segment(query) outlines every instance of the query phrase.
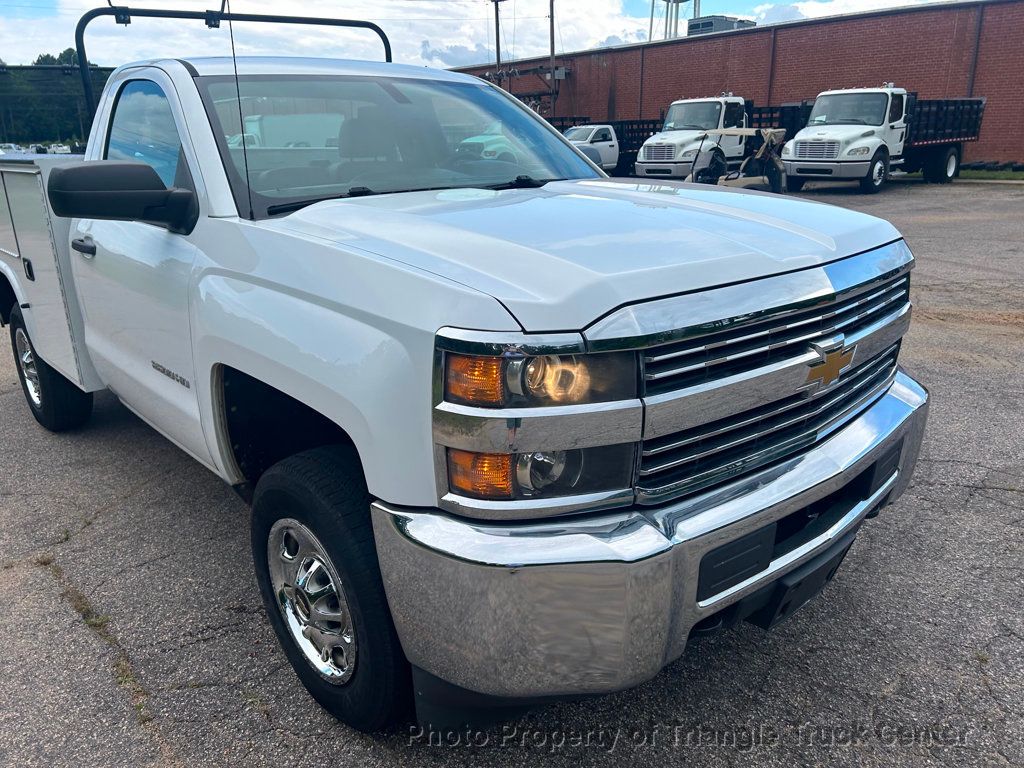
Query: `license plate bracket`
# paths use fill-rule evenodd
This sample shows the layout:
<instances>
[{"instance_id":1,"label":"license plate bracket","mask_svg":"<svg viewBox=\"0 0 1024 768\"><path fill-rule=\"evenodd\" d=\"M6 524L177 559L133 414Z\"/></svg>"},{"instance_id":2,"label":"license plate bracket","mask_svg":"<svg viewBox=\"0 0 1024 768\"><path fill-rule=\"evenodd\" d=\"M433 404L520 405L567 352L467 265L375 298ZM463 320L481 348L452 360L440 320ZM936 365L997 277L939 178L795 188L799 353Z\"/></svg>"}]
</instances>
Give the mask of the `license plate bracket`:
<instances>
[{"instance_id":1,"label":"license plate bracket","mask_svg":"<svg viewBox=\"0 0 1024 768\"><path fill-rule=\"evenodd\" d=\"M766 603L757 610L746 617L746 620L767 630L771 629L790 617L800 608L821 592L834 576L853 543L857 530L853 530L822 553L778 580Z\"/></svg>"}]
</instances>

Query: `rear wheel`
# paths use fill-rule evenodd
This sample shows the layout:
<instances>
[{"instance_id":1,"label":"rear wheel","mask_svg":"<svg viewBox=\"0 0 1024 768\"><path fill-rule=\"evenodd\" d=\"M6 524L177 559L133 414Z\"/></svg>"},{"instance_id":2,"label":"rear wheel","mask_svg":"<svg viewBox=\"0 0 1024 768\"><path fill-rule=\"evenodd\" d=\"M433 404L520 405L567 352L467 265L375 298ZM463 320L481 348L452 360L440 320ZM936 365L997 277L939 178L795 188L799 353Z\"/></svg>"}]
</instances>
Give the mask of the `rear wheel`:
<instances>
[{"instance_id":1,"label":"rear wheel","mask_svg":"<svg viewBox=\"0 0 1024 768\"><path fill-rule=\"evenodd\" d=\"M311 695L336 718L359 730L372 733L408 712L411 702L410 671L392 622L379 570L370 520L370 500L354 449L328 446L298 454L273 465L260 479L255 490L252 514L252 546L257 577L268 617L293 668Z\"/></svg>"},{"instance_id":2,"label":"rear wheel","mask_svg":"<svg viewBox=\"0 0 1024 768\"><path fill-rule=\"evenodd\" d=\"M92 416L93 394L84 392L39 358L29 336L20 307L15 306L10 313L10 333L17 371L26 400L34 417L40 425L53 432L61 432L82 426Z\"/></svg>"},{"instance_id":3,"label":"rear wheel","mask_svg":"<svg viewBox=\"0 0 1024 768\"><path fill-rule=\"evenodd\" d=\"M786 176L786 183L787 191L797 193L801 191L806 183L806 179L793 176Z\"/></svg>"},{"instance_id":4,"label":"rear wheel","mask_svg":"<svg viewBox=\"0 0 1024 768\"><path fill-rule=\"evenodd\" d=\"M869 193L876 193L881 190L885 184L888 177L888 156L883 152L877 152L872 158L867 175L860 182L860 188L862 192Z\"/></svg>"},{"instance_id":5,"label":"rear wheel","mask_svg":"<svg viewBox=\"0 0 1024 768\"><path fill-rule=\"evenodd\" d=\"M958 150L954 147L949 147L935 153L932 160L925 169L925 179L933 183L951 183L959 173L960 158Z\"/></svg>"}]
</instances>

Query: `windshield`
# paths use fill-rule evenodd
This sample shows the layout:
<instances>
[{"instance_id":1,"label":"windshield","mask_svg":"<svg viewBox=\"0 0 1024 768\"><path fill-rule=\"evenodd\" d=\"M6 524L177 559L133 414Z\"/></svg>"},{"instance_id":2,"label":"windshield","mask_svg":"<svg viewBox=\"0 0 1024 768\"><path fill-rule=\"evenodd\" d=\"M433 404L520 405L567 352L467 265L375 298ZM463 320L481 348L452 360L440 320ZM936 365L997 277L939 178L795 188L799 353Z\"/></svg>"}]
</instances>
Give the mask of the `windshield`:
<instances>
[{"instance_id":1,"label":"windshield","mask_svg":"<svg viewBox=\"0 0 1024 768\"><path fill-rule=\"evenodd\" d=\"M836 124L881 125L886 115L888 96L884 93L851 93L819 96L815 101L809 120L808 125L832 125Z\"/></svg>"},{"instance_id":2,"label":"windshield","mask_svg":"<svg viewBox=\"0 0 1024 768\"><path fill-rule=\"evenodd\" d=\"M564 134L567 139L571 141L588 141L594 130L594 128L590 126L579 126L568 129Z\"/></svg>"},{"instance_id":3,"label":"windshield","mask_svg":"<svg viewBox=\"0 0 1024 768\"><path fill-rule=\"evenodd\" d=\"M255 218L285 213L321 199L416 190L477 187L532 186L555 179L599 178L597 172L562 141L543 122L501 91L483 84L373 77L301 75L287 76L268 75L239 77L237 94L234 77L197 78L240 211L248 211L250 194Z\"/></svg>"},{"instance_id":4,"label":"windshield","mask_svg":"<svg viewBox=\"0 0 1024 768\"><path fill-rule=\"evenodd\" d=\"M675 104L671 105L666 115L663 131L682 130L709 130L719 127L719 120L722 109L722 102L714 101L707 102L692 102Z\"/></svg>"}]
</instances>

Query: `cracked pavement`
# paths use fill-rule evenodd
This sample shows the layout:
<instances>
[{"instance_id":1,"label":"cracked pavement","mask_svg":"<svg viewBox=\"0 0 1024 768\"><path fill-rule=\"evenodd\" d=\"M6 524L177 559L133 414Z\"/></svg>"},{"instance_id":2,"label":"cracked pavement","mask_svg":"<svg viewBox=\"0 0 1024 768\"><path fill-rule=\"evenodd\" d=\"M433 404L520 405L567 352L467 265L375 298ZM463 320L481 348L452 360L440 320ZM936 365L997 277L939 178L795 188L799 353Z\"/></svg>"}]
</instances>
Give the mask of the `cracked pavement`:
<instances>
[{"instance_id":1,"label":"cracked pavement","mask_svg":"<svg viewBox=\"0 0 1024 768\"><path fill-rule=\"evenodd\" d=\"M0 439L4 447L0 494L0 766L363 766L434 765L619 764L623 759L670 766L687 759L709 765L1024 765L1024 446L1024 376L1024 186L959 183L946 187L904 181L873 197L846 188L809 186L803 196L884 216L901 229L919 259L911 281L916 316L901 361L929 387L933 396L929 429L913 485L900 501L866 524L832 585L791 620L769 635L748 625L699 642L655 679L635 690L541 709L503 727L433 743L404 727L376 736L361 735L330 719L305 693L279 650L259 602L249 550L246 507L220 481L134 417L109 394L98 395L94 419L84 431L57 436L38 428L24 404L9 352L0 354Z\"/></svg>"}]
</instances>

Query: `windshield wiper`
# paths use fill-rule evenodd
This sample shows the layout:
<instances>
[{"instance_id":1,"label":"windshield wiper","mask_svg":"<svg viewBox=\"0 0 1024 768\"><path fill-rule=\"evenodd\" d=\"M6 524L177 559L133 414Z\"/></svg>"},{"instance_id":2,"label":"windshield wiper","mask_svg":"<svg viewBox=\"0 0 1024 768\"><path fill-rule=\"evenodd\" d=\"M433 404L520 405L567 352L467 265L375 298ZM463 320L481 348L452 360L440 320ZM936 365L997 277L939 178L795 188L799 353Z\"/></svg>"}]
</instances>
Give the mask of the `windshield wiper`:
<instances>
[{"instance_id":1,"label":"windshield wiper","mask_svg":"<svg viewBox=\"0 0 1024 768\"><path fill-rule=\"evenodd\" d=\"M513 180L507 182L490 185L482 185L482 188L494 190L520 189L527 188L537 188L545 186L547 183L565 180L560 178L540 179L536 179L528 175L519 175Z\"/></svg>"},{"instance_id":2,"label":"windshield wiper","mask_svg":"<svg viewBox=\"0 0 1024 768\"><path fill-rule=\"evenodd\" d=\"M272 216L283 213L289 213L322 201L368 196L380 194L364 186L356 186L349 189L346 193L338 195L332 195L272 205L267 207L267 214Z\"/></svg>"}]
</instances>

